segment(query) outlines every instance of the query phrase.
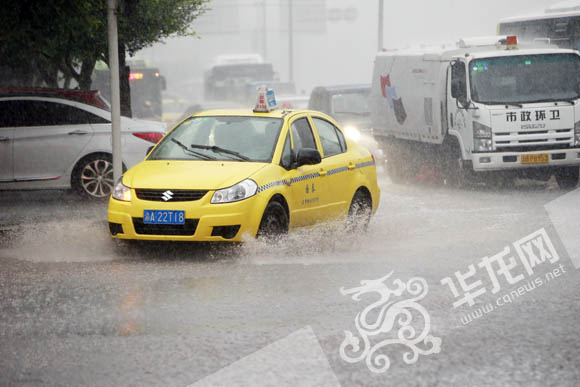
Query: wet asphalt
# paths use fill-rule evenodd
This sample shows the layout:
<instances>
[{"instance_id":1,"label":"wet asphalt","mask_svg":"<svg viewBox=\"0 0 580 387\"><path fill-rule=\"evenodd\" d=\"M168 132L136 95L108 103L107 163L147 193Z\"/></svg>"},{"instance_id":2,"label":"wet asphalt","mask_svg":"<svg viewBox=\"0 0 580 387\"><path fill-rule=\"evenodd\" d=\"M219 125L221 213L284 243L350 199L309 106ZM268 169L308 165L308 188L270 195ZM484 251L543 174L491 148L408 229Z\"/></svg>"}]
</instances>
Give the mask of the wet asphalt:
<instances>
[{"instance_id":1,"label":"wet asphalt","mask_svg":"<svg viewBox=\"0 0 580 387\"><path fill-rule=\"evenodd\" d=\"M552 224L544 206L565 194L553 181L546 183L519 181L516 187L500 188L480 185L457 188L436 184L394 184L381 175L382 202L365 235L348 234L340 222L297 231L275 242L250 241L242 245L147 243L126 245L110 239L106 227L106 203L80 201L73 193L60 191L0 192L0 386L207 386L211 385L448 386L580 386L580 276ZM551 256L535 266L531 274L522 266L513 243L541 229L552 244ZM443 278L468 273L472 264L475 272L466 282L467 286L479 280L487 292L476 297L473 305L452 306L457 299ZM516 284L496 265L497 287L480 262L507 249L505 260L513 277L522 276ZM366 323L378 322L367 346L354 323L366 311ZM401 294L386 292L399 284L407 284ZM493 310L473 318L489 304ZM379 279L391 273L382 283L360 282Z\"/></svg>"}]
</instances>

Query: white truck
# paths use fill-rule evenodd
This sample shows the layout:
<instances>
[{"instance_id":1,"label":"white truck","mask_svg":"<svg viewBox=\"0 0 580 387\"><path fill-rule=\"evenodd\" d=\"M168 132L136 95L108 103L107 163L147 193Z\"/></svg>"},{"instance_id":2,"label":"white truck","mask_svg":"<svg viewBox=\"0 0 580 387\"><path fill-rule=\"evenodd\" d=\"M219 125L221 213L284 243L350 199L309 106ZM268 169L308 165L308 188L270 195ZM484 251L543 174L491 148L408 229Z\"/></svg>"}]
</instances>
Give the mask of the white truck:
<instances>
[{"instance_id":1,"label":"white truck","mask_svg":"<svg viewBox=\"0 0 580 387\"><path fill-rule=\"evenodd\" d=\"M373 131L376 139L384 145L388 161L387 168L394 182L417 173L421 166L432 165L440 169L451 179L466 173L477 175L521 176L547 179L554 174L560 187L571 188L577 186L579 175L580 149L580 56L577 51L547 47L518 47L516 36L496 36L487 38L461 39L455 47L447 46L427 49L378 52L376 57L371 89L371 112Z\"/></svg>"}]
</instances>

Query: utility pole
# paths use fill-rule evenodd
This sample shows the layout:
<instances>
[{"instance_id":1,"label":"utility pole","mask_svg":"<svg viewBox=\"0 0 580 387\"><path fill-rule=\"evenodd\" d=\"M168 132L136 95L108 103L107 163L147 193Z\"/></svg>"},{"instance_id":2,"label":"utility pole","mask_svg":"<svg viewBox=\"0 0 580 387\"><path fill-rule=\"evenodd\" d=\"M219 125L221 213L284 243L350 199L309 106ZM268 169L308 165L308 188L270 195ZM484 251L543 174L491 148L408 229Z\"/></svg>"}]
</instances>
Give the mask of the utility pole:
<instances>
[{"instance_id":1,"label":"utility pole","mask_svg":"<svg viewBox=\"0 0 580 387\"><path fill-rule=\"evenodd\" d=\"M263 5L262 3L263 11L263 23L262 27L263 31L262 30L263 56L264 60L267 61L267 41L268 43L267 34L267 9L266 0L263 0Z\"/></svg>"},{"instance_id":2,"label":"utility pole","mask_svg":"<svg viewBox=\"0 0 580 387\"><path fill-rule=\"evenodd\" d=\"M293 24L293 4L292 0L288 0L289 9L288 10L288 23L289 21L288 30L288 36L289 40L288 42L289 56L288 54L289 60L289 81L293 81Z\"/></svg>"},{"instance_id":3,"label":"utility pole","mask_svg":"<svg viewBox=\"0 0 580 387\"><path fill-rule=\"evenodd\" d=\"M379 4L378 3L379 8L378 13L378 51L382 51L383 47L383 33L384 11L384 0L378 0Z\"/></svg>"},{"instance_id":4,"label":"utility pole","mask_svg":"<svg viewBox=\"0 0 580 387\"><path fill-rule=\"evenodd\" d=\"M120 93L118 45L117 13L117 0L108 0L107 14L108 32L109 65L111 81L111 111L112 133L113 176L116 183L122 174L122 156L121 143L120 120Z\"/></svg>"}]
</instances>

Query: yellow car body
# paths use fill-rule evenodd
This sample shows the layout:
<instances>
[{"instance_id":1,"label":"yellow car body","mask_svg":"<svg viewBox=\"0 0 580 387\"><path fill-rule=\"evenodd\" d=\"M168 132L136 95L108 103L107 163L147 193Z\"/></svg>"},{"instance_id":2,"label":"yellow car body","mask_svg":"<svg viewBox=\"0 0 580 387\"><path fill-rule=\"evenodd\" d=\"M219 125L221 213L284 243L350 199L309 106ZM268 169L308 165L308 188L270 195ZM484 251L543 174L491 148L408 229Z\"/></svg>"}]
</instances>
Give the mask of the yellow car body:
<instances>
[{"instance_id":1,"label":"yellow car body","mask_svg":"<svg viewBox=\"0 0 580 387\"><path fill-rule=\"evenodd\" d=\"M112 196L109 202L108 213L109 230L114 238L141 240L202 241L241 241L247 236L256 237L269 203L274 201L284 207L287 217L287 229L312 225L318 222L347 217L357 191L369 200L369 216L377 210L380 192L378 187L374 159L369 151L346 138L338 124L330 117L320 112L308 111L277 110L257 113L251 110L213 110L192 115L172 129L149 154L145 160L125 173L118 187L123 193L117 193L119 200ZM230 120L235 123L254 118L268 118L280 124L270 160L246 161L220 154L217 160L194 158L193 150L183 150L184 156L192 159L154 158L158 147L177 147L169 139L181 125L201 125L212 120ZM218 190L234 186L248 179L256 183L256 193L244 199L227 203L211 203ZM304 133L308 134L308 124L312 132L320 158L320 163L295 166L299 137ZM182 224L145 224L144 215L151 216L148 220L157 221L154 216L168 215L162 211L184 211L178 215L169 213L169 217L185 217ZM331 125L336 132L340 148L328 141ZM207 157L218 157L212 151L197 149ZM255 186L250 182L243 192L249 195ZM296 128L305 128L299 135ZM329 150L340 152L331 156Z\"/></svg>"}]
</instances>

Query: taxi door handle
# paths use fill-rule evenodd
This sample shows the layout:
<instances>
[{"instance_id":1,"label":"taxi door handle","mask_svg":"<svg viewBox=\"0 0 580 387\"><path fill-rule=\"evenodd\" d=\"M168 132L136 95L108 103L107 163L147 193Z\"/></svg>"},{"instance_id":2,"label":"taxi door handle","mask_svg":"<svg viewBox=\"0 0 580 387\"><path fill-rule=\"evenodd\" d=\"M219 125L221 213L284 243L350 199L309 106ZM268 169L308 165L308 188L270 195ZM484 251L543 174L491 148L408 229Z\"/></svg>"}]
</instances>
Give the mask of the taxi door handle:
<instances>
[{"instance_id":1,"label":"taxi door handle","mask_svg":"<svg viewBox=\"0 0 580 387\"><path fill-rule=\"evenodd\" d=\"M328 172L325 170L321 169L319 172L319 175L322 176L326 176Z\"/></svg>"},{"instance_id":2,"label":"taxi door handle","mask_svg":"<svg viewBox=\"0 0 580 387\"><path fill-rule=\"evenodd\" d=\"M351 162L348 165L348 169L351 170L355 169L356 168L356 164L355 164Z\"/></svg>"}]
</instances>

